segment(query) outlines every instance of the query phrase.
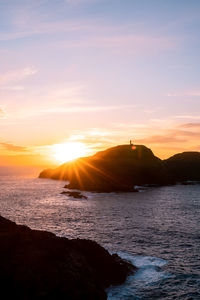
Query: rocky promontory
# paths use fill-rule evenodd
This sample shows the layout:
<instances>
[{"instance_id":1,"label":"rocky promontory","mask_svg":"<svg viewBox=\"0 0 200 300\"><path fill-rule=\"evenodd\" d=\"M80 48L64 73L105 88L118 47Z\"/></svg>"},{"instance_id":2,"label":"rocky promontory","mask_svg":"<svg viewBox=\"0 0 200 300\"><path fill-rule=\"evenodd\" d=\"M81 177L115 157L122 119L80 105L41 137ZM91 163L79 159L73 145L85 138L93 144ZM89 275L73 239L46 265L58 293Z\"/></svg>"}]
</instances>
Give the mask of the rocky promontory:
<instances>
[{"instance_id":1,"label":"rocky promontory","mask_svg":"<svg viewBox=\"0 0 200 300\"><path fill-rule=\"evenodd\" d=\"M71 162L66 163L54 169L48 169L41 172L39 176L41 178L48 178L60 180L65 180L70 182L64 187L71 189L76 189L85 191L106 192L125 192L136 191L134 188L135 185L164 185L180 183L186 183L189 181L200 182L200 152L185 152L176 154L168 159L162 160L155 156L151 150L143 145L120 145L96 153L95 155L88 157L80 158Z\"/></svg>"},{"instance_id":2,"label":"rocky promontory","mask_svg":"<svg viewBox=\"0 0 200 300\"><path fill-rule=\"evenodd\" d=\"M66 238L58 237L52 233L43 231L32 230L26 226L16 224L0 216L0 271L1 293L3 299L24 299L28 300L45 299L68 299L70 300L77 299L99 300L108 299L104 289L111 285L117 285L123 283L127 276L135 271L135 267L129 263L123 260L116 254L110 256L109 252L95 242L90 240L74 239L70 240Z\"/></svg>"},{"instance_id":3,"label":"rocky promontory","mask_svg":"<svg viewBox=\"0 0 200 300\"><path fill-rule=\"evenodd\" d=\"M153 184L163 184L167 182L167 178L163 161L156 157L150 149L142 145L120 145L115 147L99 152L92 156L88 157L80 158L71 162L66 163L55 169L44 170L39 176L41 178L49 178L61 180L69 180L68 188L89 191L105 192L134 191L134 185Z\"/></svg>"}]
</instances>

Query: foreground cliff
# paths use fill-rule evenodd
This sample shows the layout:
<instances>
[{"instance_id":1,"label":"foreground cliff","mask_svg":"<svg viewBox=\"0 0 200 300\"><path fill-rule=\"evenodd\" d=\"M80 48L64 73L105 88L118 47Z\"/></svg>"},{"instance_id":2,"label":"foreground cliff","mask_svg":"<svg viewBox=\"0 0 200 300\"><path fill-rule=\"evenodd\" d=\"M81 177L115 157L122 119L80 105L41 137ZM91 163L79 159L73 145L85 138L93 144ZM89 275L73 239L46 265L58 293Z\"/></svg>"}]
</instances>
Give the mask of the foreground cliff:
<instances>
[{"instance_id":1,"label":"foreground cliff","mask_svg":"<svg viewBox=\"0 0 200 300\"><path fill-rule=\"evenodd\" d=\"M121 259L116 255L111 255L102 247L95 242L88 240L82 240L78 239L70 240L63 238L57 237L53 234L48 232L32 230L25 226L18 225L0 216L0 271L1 295L5 295L4 299L49 299L73 299L84 299L99 300L107 298L104 289L110 285L123 283L127 276L134 271L134 267L130 264Z\"/></svg>"},{"instance_id":2,"label":"foreground cliff","mask_svg":"<svg viewBox=\"0 0 200 300\"><path fill-rule=\"evenodd\" d=\"M154 155L150 149L142 145L133 146L131 145L120 145L100 152L90 157L80 158L74 161L66 163L55 169L44 170L39 176L41 178L49 178L63 180L67 180L70 182L67 188L89 191L107 192L112 191L134 191L133 186L135 185L150 184L163 184L167 182L165 167L162 161Z\"/></svg>"}]
</instances>

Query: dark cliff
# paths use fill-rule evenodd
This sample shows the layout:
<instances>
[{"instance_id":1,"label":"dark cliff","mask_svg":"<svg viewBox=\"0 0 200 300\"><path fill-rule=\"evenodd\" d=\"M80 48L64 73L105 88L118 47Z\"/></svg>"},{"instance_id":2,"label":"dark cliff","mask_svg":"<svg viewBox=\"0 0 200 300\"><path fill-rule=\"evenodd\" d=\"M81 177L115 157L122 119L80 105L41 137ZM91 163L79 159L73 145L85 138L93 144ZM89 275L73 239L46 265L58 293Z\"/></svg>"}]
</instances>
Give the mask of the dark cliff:
<instances>
[{"instance_id":1,"label":"dark cliff","mask_svg":"<svg viewBox=\"0 0 200 300\"><path fill-rule=\"evenodd\" d=\"M116 255L111 255L102 247L95 242L90 240L82 240L78 239L70 240L56 236L52 233L42 231L32 230L26 226L18 225L0 216L0 271L1 293L2 299L24 299L28 300L43 299L62 299L77 300L86 299L91 300L95 299L99 300L108 298L104 289L110 285L120 284L124 282L128 274L132 273L135 268L127 262L121 259Z\"/></svg>"}]
</instances>

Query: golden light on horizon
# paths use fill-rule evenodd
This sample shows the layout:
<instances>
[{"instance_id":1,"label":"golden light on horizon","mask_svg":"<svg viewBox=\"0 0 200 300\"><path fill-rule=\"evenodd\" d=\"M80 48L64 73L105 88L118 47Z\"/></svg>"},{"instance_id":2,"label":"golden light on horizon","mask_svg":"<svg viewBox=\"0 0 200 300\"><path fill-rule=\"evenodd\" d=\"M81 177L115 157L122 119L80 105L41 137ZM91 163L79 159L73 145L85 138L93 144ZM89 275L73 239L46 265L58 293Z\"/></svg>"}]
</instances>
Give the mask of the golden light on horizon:
<instances>
[{"instance_id":1,"label":"golden light on horizon","mask_svg":"<svg viewBox=\"0 0 200 300\"><path fill-rule=\"evenodd\" d=\"M86 156L87 150L86 146L84 143L80 142L68 142L61 144L57 144L53 145L53 150L55 159L61 163L67 162L78 158L81 157Z\"/></svg>"}]
</instances>

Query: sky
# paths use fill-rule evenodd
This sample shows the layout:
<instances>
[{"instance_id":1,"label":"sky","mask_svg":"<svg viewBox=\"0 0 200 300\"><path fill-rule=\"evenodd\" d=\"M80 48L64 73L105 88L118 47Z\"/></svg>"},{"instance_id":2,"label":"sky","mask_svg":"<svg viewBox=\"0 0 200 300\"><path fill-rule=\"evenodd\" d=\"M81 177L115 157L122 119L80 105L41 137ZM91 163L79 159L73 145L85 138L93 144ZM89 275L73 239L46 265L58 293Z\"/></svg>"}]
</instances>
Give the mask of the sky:
<instances>
[{"instance_id":1,"label":"sky","mask_svg":"<svg viewBox=\"0 0 200 300\"><path fill-rule=\"evenodd\" d=\"M136 144L143 144L152 149L155 155L166 158L176 153L186 151L200 151L200 0L48 0L0 0L0 165L47 165L59 163L53 158L53 145L69 142L81 142L86 145L88 155L111 146L129 143L130 138Z\"/></svg>"}]
</instances>

